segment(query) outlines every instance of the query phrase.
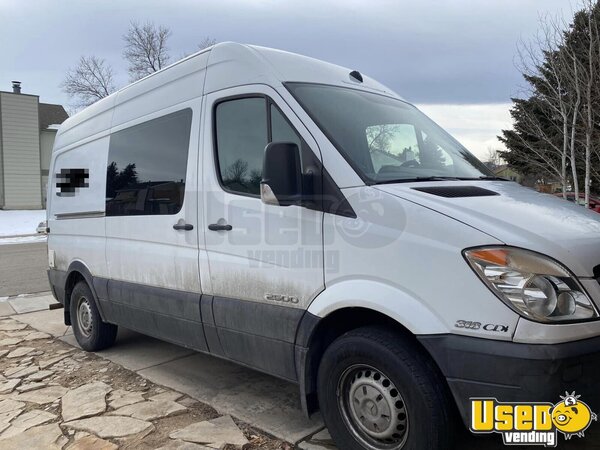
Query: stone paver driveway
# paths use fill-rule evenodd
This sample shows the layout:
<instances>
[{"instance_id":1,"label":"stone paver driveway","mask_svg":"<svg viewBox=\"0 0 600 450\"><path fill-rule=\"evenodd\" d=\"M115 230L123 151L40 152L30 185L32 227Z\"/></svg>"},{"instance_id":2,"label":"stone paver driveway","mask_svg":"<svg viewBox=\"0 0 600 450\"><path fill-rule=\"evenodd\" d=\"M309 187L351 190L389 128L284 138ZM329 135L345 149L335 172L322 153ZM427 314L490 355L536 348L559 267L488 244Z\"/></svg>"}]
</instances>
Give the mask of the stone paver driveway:
<instances>
[{"instance_id":1,"label":"stone paver driveway","mask_svg":"<svg viewBox=\"0 0 600 450\"><path fill-rule=\"evenodd\" d=\"M1 317L0 322L0 449L115 449L119 448L166 449L204 449L208 448L281 449L292 448L289 444L269 437L257 430L181 393L153 384L138 374L107 360L74 348L46 333L35 330L15 318Z\"/></svg>"}]
</instances>

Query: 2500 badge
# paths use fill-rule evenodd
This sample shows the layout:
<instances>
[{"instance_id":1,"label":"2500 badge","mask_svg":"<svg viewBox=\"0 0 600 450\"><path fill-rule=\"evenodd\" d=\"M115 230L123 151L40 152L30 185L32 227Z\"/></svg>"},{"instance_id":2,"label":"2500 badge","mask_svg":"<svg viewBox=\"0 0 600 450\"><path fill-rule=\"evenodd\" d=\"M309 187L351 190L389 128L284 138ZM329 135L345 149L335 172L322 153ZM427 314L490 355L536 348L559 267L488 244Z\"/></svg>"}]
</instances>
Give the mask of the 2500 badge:
<instances>
[{"instance_id":1,"label":"2500 badge","mask_svg":"<svg viewBox=\"0 0 600 450\"><path fill-rule=\"evenodd\" d=\"M491 332L506 333L509 331L509 327L505 325L493 324L487 324L483 325L479 322L472 321L458 320L455 325L456 328L473 330L477 330L482 329Z\"/></svg>"}]
</instances>

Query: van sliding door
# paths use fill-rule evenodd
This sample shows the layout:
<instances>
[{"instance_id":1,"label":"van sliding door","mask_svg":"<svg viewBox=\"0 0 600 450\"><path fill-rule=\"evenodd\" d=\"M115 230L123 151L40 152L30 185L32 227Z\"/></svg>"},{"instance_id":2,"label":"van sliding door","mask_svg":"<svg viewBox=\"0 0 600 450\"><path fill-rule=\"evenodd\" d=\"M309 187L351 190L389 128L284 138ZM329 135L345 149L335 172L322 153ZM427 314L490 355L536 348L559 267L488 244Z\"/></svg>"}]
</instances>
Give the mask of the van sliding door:
<instances>
[{"instance_id":1,"label":"van sliding door","mask_svg":"<svg viewBox=\"0 0 600 450\"><path fill-rule=\"evenodd\" d=\"M198 262L199 240L197 181L198 144L200 124L201 97L112 128L107 166L106 211L106 255L109 277L106 288L105 310L110 320L128 328L201 351L207 350L200 314L201 287Z\"/></svg>"}]
</instances>

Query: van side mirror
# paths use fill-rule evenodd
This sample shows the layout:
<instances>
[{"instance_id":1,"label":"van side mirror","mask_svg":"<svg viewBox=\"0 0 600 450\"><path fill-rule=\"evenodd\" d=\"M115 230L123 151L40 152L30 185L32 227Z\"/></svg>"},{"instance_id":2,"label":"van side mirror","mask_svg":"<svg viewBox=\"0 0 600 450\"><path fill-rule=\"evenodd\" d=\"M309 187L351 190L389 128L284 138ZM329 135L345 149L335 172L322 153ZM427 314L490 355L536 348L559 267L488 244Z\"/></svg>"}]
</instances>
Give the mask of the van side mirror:
<instances>
[{"instance_id":1,"label":"van side mirror","mask_svg":"<svg viewBox=\"0 0 600 450\"><path fill-rule=\"evenodd\" d=\"M302 180L300 156L300 152L297 144L289 142L272 142L266 146L263 161L263 168L261 186L261 199L263 203L272 205L287 206L300 203L302 196Z\"/></svg>"}]
</instances>

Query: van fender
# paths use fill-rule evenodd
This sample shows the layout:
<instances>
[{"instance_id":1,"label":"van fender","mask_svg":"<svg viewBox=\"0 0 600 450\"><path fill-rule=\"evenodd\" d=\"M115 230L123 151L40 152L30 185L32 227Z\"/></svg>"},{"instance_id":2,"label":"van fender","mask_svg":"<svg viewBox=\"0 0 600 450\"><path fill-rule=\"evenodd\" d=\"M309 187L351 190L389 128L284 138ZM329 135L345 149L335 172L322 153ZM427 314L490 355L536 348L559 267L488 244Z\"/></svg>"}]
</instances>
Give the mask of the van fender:
<instances>
[{"instance_id":1,"label":"van fender","mask_svg":"<svg viewBox=\"0 0 600 450\"><path fill-rule=\"evenodd\" d=\"M106 321L98 295L98 290L106 291L107 287L103 287L102 280L94 278L88 267L81 260L75 260L71 262L67 271L66 281L68 283L72 274L77 273L83 276L91 291L94 298L93 299L101 317L102 321ZM70 297L68 300L65 294L65 320L69 315L69 322L70 320ZM97 283L93 283L95 279ZM66 285L65 287L65 293L66 291Z\"/></svg>"},{"instance_id":2,"label":"van fender","mask_svg":"<svg viewBox=\"0 0 600 450\"><path fill-rule=\"evenodd\" d=\"M309 306L307 312L322 319L334 311L344 308L357 307L369 309L379 312L391 318L406 328L414 335L447 333L448 329L443 320L437 314L415 295L408 291L377 280L361 279L351 279L337 282L329 286L316 297Z\"/></svg>"},{"instance_id":3,"label":"van fender","mask_svg":"<svg viewBox=\"0 0 600 450\"><path fill-rule=\"evenodd\" d=\"M299 325L296 337L295 360L302 408L307 417L318 410L316 375L319 356L324 350L322 344L314 340L316 329L324 318L337 311L356 307L362 310L371 310L394 321L414 335L447 333L448 330L442 319L414 294L400 288L378 280L362 279L348 279L338 281L321 292L310 304Z\"/></svg>"}]
</instances>

